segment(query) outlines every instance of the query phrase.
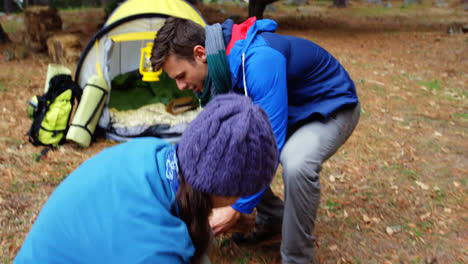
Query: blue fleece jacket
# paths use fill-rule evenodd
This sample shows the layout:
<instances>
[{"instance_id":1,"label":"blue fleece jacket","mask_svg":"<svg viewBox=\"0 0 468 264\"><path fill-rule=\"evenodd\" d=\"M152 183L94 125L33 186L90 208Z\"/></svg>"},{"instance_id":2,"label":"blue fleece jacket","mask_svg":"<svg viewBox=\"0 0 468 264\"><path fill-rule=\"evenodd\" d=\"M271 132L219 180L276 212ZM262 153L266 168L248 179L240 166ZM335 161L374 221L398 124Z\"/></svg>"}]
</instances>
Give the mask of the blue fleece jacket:
<instances>
[{"instance_id":1,"label":"blue fleece jacket","mask_svg":"<svg viewBox=\"0 0 468 264\"><path fill-rule=\"evenodd\" d=\"M354 83L340 63L329 53L318 45L308 40L296 37L276 34L277 23L272 20L267 19L256 21L248 30L245 39L237 40L227 56L231 73L232 85L235 92L242 93L246 92L252 98L254 103L262 106L269 117L277 142L280 153L284 145L288 129L305 119L312 118L325 122L330 115L341 108L356 105L358 101ZM250 213L260 200L264 192L256 195L239 199L232 207L241 212ZM231 41L233 21L228 19L222 26L226 45ZM244 72L246 85L244 87ZM244 66L242 66L244 55Z\"/></svg>"},{"instance_id":2,"label":"blue fleece jacket","mask_svg":"<svg viewBox=\"0 0 468 264\"><path fill-rule=\"evenodd\" d=\"M164 141L154 138L143 138L134 140L107 149L85 162L66 178L57 188L43 207L16 258L14 263L141 263L188 263L195 251L185 223L179 218L170 213L175 196L166 178L165 167L167 155L172 146Z\"/></svg>"}]
</instances>

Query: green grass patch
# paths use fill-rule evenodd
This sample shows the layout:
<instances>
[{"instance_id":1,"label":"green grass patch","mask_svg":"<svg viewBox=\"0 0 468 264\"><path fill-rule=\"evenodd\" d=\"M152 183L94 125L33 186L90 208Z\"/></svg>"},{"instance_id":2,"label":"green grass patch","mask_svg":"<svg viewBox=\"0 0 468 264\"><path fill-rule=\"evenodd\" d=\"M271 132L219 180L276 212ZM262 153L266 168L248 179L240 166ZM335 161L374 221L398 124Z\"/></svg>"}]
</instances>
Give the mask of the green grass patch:
<instances>
[{"instance_id":1,"label":"green grass patch","mask_svg":"<svg viewBox=\"0 0 468 264\"><path fill-rule=\"evenodd\" d=\"M33 153L31 157L32 161L36 162L40 162L41 160L41 154L40 152L38 153Z\"/></svg>"},{"instance_id":2,"label":"green grass patch","mask_svg":"<svg viewBox=\"0 0 468 264\"><path fill-rule=\"evenodd\" d=\"M79 5L81 6L75 6L59 7L59 12L64 12L64 13L68 12L83 11L87 11L95 8L96 7L92 7L84 5Z\"/></svg>"},{"instance_id":3,"label":"green grass patch","mask_svg":"<svg viewBox=\"0 0 468 264\"><path fill-rule=\"evenodd\" d=\"M8 49L4 51L4 55L3 60L4 62L8 62L13 60L15 59L15 55L14 52L13 52Z\"/></svg>"},{"instance_id":4,"label":"green grass patch","mask_svg":"<svg viewBox=\"0 0 468 264\"><path fill-rule=\"evenodd\" d=\"M446 196L444 191L441 189L437 189L439 190L435 190L435 192L431 195L432 199L436 200L434 201L439 201L439 202L443 200Z\"/></svg>"},{"instance_id":5,"label":"green grass patch","mask_svg":"<svg viewBox=\"0 0 468 264\"><path fill-rule=\"evenodd\" d=\"M328 201L325 202L326 208L331 211L336 211L340 206L340 204L336 202L328 200Z\"/></svg>"},{"instance_id":6,"label":"green grass patch","mask_svg":"<svg viewBox=\"0 0 468 264\"><path fill-rule=\"evenodd\" d=\"M9 188L9 192L13 193L17 193L20 189L20 185L17 181L13 181L10 185Z\"/></svg>"},{"instance_id":7,"label":"green grass patch","mask_svg":"<svg viewBox=\"0 0 468 264\"><path fill-rule=\"evenodd\" d=\"M411 258L410 264L416 264L423 263L420 258L421 257L417 257L412 259Z\"/></svg>"},{"instance_id":8,"label":"green grass patch","mask_svg":"<svg viewBox=\"0 0 468 264\"><path fill-rule=\"evenodd\" d=\"M356 10L355 13L357 16L366 17L377 16L391 12L391 9L387 8L385 8L378 6L374 6L376 7L363 7Z\"/></svg>"},{"instance_id":9,"label":"green grass patch","mask_svg":"<svg viewBox=\"0 0 468 264\"><path fill-rule=\"evenodd\" d=\"M443 177L447 177L449 176L451 172L450 172L449 168L443 167L445 168L440 169L440 175Z\"/></svg>"},{"instance_id":10,"label":"green grass patch","mask_svg":"<svg viewBox=\"0 0 468 264\"><path fill-rule=\"evenodd\" d=\"M421 238L423 235L422 231L417 228L411 228L412 233L413 232L416 237Z\"/></svg>"},{"instance_id":11,"label":"green grass patch","mask_svg":"<svg viewBox=\"0 0 468 264\"><path fill-rule=\"evenodd\" d=\"M437 140L433 139L429 139L424 145L425 148L429 148L430 149L436 153L440 153L440 145Z\"/></svg>"},{"instance_id":12,"label":"green grass patch","mask_svg":"<svg viewBox=\"0 0 468 264\"><path fill-rule=\"evenodd\" d=\"M465 178L461 178L460 181L462 185L467 186L468 184L468 180Z\"/></svg>"},{"instance_id":13,"label":"green grass patch","mask_svg":"<svg viewBox=\"0 0 468 264\"><path fill-rule=\"evenodd\" d=\"M365 69L373 69L374 67L373 66L369 64L361 63L360 66Z\"/></svg>"},{"instance_id":14,"label":"green grass patch","mask_svg":"<svg viewBox=\"0 0 468 264\"><path fill-rule=\"evenodd\" d=\"M22 20L12 19L13 20L9 20L2 22L1 26L3 27L4 31L8 34L12 34L16 33L25 28L24 22Z\"/></svg>"},{"instance_id":15,"label":"green grass patch","mask_svg":"<svg viewBox=\"0 0 468 264\"><path fill-rule=\"evenodd\" d=\"M36 183L32 182L28 183L25 183L24 185L24 189L27 191L31 193L35 191L37 188L38 187Z\"/></svg>"},{"instance_id":16,"label":"green grass patch","mask_svg":"<svg viewBox=\"0 0 468 264\"><path fill-rule=\"evenodd\" d=\"M412 170L408 169L404 169L400 172L403 174L407 176L409 180L416 180L417 178L417 173Z\"/></svg>"},{"instance_id":17,"label":"green grass patch","mask_svg":"<svg viewBox=\"0 0 468 264\"><path fill-rule=\"evenodd\" d=\"M354 216L350 216L344 219L345 223L348 227L354 227L360 222L359 218L358 218Z\"/></svg>"},{"instance_id":18,"label":"green grass patch","mask_svg":"<svg viewBox=\"0 0 468 264\"><path fill-rule=\"evenodd\" d=\"M420 4L402 4L399 8L399 12L402 13L410 13L416 11L421 11L428 8Z\"/></svg>"},{"instance_id":19,"label":"green grass patch","mask_svg":"<svg viewBox=\"0 0 468 264\"><path fill-rule=\"evenodd\" d=\"M452 118L456 119L460 119L461 121L468 122L468 113L454 113L452 116Z\"/></svg>"},{"instance_id":20,"label":"green grass patch","mask_svg":"<svg viewBox=\"0 0 468 264\"><path fill-rule=\"evenodd\" d=\"M427 231L431 230L433 226L433 222L429 220L425 221L424 221L420 223L420 226L423 231Z\"/></svg>"},{"instance_id":21,"label":"green grass patch","mask_svg":"<svg viewBox=\"0 0 468 264\"><path fill-rule=\"evenodd\" d=\"M425 81L427 82L421 81L420 84L425 86L426 87L431 90L441 90L441 85L439 80L437 79L435 79L431 81Z\"/></svg>"},{"instance_id":22,"label":"green grass patch","mask_svg":"<svg viewBox=\"0 0 468 264\"><path fill-rule=\"evenodd\" d=\"M371 88L373 90L380 96L385 96L386 94L384 87L376 85L372 85Z\"/></svg>"},{"instance_id":23,"label":"green grass patch","mask_svg":"<svg viewBox=\"0 0 468 264\"><path fill-rule=\"evenodd\" d=\"M23 144L23 141L20 139L15 138L11 137L8 137L7 144L11 146L18 147ZM0 81L0 83L0 88L2 85Z\"/></svg>"},{"instance_id":24,"label":"green grass patch","mask_svg":"<svg viewBox=\"0 0 468 264\"><path fill-rule=\"evenodd\" d=\"M8 92L8 88L3 84L4 83L0 81L0 92Z\"/></svg>"}]
</instances>

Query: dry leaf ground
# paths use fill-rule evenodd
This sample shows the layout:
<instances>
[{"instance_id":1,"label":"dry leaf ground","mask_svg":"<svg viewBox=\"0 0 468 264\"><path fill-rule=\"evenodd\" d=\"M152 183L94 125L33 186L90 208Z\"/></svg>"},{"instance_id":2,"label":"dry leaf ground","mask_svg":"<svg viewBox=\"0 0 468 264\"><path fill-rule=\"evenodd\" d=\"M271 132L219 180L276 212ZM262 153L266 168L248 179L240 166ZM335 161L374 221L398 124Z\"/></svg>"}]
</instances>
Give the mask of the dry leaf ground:
<instances>
[{"instance_id":1,"label":"dry leaf ground","mask_svg":"<svg viewBox=\"0 0 468 264\"><path fill-rule=\"evenodd\" d=\"M335 156L325 163L321 176L323 193L315 231L319 246L315 259L318 263L468 263L468 74L468 34L450 35L446 33L447 26L454 22L468 23L468 16L459 1L447 1L448 7L436 7L430 2L407 6L395 1L391 9L354 2L346 9L329 8L330 2L310 2L308 6L299 8L287 6L283 2L275 3L279 12L266 11L265 16L280 20L279 32L307 38L326 48L343 64L356 83L362 107L361 120L354 134ZM0 21L15 42L0 46L0 257L1 263L11 263L42 205L61 180L82 162L114 142L100 139L89 148L83 149L67 143L38 161L42 148L32 146L27 140L26 133L31 123L26 114L26 106L31 96L42 93L49 60L45 54L30 53L23 45L21 15L0 17ZM266 247L237 247L227 236L218 238L211 254L214 263L281 263L277 245ZM101 23L103 14L100 9L61 11L67 30L81 35L85 45ZM241 20L246 12L245 7L211 5L199 8L209 22L220 21L228 16ZM282 194L281 169L273 184L275 193Z\"/></svg>"}]
</instances>

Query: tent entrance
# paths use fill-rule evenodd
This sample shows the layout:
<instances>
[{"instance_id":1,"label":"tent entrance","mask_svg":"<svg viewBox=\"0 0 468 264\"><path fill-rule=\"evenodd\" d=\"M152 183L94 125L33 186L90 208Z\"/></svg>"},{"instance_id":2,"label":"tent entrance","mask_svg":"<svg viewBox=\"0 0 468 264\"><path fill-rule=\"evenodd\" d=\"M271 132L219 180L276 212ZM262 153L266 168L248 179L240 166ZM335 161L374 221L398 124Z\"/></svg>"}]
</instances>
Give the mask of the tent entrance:
<instances>
[{"instance_id":1,"label":"tent entrance","mask_svg":"<svg viewBox=\"0 0 468 264\"><path fill-rule=\"evenodd\" d=\"M167 105L171 100L183 97L191 97L196 103L197 99L192 90L186 90L182 91L177 88L176 82L167 75L164 71L160 76L160 81L156 82L146 82L142 81L142 75L137 71L133 71L116 76L111 82L112 91L109 98L108 107L113 108L120 111L125 110L134 110L146 105L160 103Z\"/></svg>"},{"instance_id":2,"label":"tent entrance","mask_svg":"<svg viewBox=\"0 0 468 264\"><path fill-rule=\"evenodd\" d=\"M198 100L192 90L180 91L177 87L176 82L163 71L158 82L146 82L142 81L142 76L137 69L130 72L118 75L111 81L112 90L110 94L108 105L111 126L114 132L121 136L155 136L164 138L166 137L179 136L188 124L189 122L193 120L200 111L199 106L195 109L176 115L167 112L166 108L169 103L176 99L185 97L190 98L193 104L198 104Z\"/></svg>"}]
</instances>

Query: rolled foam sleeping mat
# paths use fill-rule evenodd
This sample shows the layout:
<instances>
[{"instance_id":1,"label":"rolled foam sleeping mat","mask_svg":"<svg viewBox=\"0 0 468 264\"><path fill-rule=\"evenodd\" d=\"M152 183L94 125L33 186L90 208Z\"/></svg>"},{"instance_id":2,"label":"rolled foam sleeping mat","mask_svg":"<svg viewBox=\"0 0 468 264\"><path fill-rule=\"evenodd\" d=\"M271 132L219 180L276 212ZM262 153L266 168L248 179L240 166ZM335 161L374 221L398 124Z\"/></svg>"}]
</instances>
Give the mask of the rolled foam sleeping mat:
<instances>
[{"instance_id":1,"label":"rolled foam sleeping mat","mask_svg":"<svg viewBox=\"0 0 468 264\"><path fill-rule=\"evenodd\" d=\"M81 100L78 106L69 129L67 134L66 139L74 142L82 147L87 147L90 145L92 137L100 117L108 92L108 87L106 81L102 78L96 75L94 75L88 79L88 81L84 88Z\"/></svg>"}]
</instances>

